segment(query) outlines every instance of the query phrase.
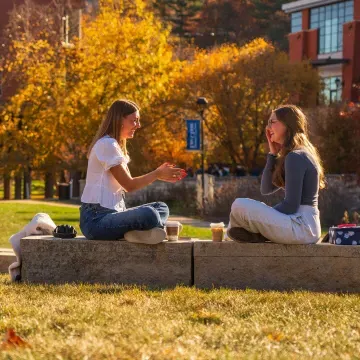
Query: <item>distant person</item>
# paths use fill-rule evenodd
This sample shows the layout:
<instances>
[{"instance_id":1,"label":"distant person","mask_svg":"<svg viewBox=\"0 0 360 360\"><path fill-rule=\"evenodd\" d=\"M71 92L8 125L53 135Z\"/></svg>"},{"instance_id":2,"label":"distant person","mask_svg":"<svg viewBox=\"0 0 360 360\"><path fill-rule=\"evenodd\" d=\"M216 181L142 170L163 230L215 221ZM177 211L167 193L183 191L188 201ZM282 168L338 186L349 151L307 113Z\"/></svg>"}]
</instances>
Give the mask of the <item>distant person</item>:
<instances>
[{"instance_id":1,"label":"distant person","mask_svg":"<svg viewBox=\"0 0 360 360\"><path fill-rule=\"evenodd\" d=\"M200 168L196 170L195 174L198 175L203 173L203 167L201 166Z\"/></svg>"},{"instance_id":2,"label":"distant person","mask_svg":"<svg viewBox=\"0 0 360 360\"><path fill-rule=\"evenodd\" d=\"M270 150L261 181L261 193L265 195L274 193L281 188L285 188L285 196L284 200L272 208L261 202L249 199L239 198L232 204L229 227L227 232L229 237L235 241L263 242L267 239L277 243L292 244L310 244L315 243L320 239L321 230L318 206L318 193L320 189L325 187L323 168L319 154L308 138L307 120L301 109L293 105L284 105L273 111L266 129L266 134Z\"/></svg>"},{"instance_id":3,"label":"distant person","mask_svg":"<svg viewBox=\"0 0 360 360\"><path fill-rule=\"evenodd\" d=\"M194 177L194 172L192 168L193 167L189 167L187 170L187 177L190 178Z\"/></svg>"},{"instance_id":4,"label":"distant person","mask_svg":"<svg viewBox=\"0 0 360 360\"><path fill-rule=\"evenodd\" d=\"M139 107L130 100L116 100L110 107L95 136L89 148L88 155L88 163L86 185L81 198L80 217L80 227L83 234L90 240L116 240L124 238L129 242L155 244L164 240L166 236L164 225L169 215L168 206L162 202L156 202L127 209L124 200L124 193L138 190L158 180L174 183L186 176L185 171L166 162L155 170L147 174L133 178L127 165L130 160L127 152L126 141L133 138L136 130L140 128L140 120Z\"/></svg>"},{"instance_id":5,"label":"distant person","mask_svg":"<svg viewBox=\"0 0 360 360\"><path fill-rule=\"evenodd\" d=\"M206 172L207 173L211 175L213 174L214 168L213 164L210 164L207 169Z\"/></svg>"},{"instance_id":6,"label":"distant person","mask_svg":"<svg viewBox=\"0 0 360 360\"><path fill-rule=\"evenodd\" d=\"M217 176L215 177L219 177L222 176L222 172L217 164L214 164L213 170L212 171L212 175Z\"/></svg>"}]
</instances>

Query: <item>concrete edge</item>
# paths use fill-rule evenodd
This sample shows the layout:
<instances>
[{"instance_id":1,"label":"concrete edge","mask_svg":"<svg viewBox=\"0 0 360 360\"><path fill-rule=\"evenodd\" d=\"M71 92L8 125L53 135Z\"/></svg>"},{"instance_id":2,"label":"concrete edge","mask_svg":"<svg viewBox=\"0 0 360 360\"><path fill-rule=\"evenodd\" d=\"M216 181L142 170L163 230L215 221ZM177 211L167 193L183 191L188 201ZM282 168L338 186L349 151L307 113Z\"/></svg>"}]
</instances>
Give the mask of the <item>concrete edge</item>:
<instances>
[{"instance_id":1,"label":"concrete edge","mask_svg":"<svg viewBox=\"0 0 360 360\"><path fill-rule=\"evenodd\" d=\"M8 269L9 265L16 261L16 257L12 249L0 249L0 274L3 273L8 273Z\"/></svg>"}]
</instances>

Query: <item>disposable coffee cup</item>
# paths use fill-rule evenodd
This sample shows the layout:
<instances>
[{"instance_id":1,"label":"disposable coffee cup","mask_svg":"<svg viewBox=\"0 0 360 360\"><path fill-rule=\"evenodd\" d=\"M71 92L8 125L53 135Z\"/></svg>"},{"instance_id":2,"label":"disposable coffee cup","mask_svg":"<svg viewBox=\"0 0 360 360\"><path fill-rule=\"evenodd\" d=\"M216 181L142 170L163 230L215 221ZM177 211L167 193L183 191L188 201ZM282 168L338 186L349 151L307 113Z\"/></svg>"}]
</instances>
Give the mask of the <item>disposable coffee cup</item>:
<instances>
[{"instance_id":1,"label":"disposable coffee cup","mask_svg":"<svg viewBox=\"0 0 360 360\"><path fill-rule=\"evenodd\" d=\"M211 223L210 226L212 233L212 240L215 242L222 242L224 239L225 226L223 222L219 223Z\"/></svg>"},{"instance_id":2,"label":"disposable coffee cup","mask_svg":"<svg viewBox=\"0 0 360 360\"><path fill-rule=\"evenodd\" d=\"M165 225L166 232L168 241L178 241L180 232L182 231L183 227L181 223L177 221L167 221Z\"/></svg>"}]
</instances>

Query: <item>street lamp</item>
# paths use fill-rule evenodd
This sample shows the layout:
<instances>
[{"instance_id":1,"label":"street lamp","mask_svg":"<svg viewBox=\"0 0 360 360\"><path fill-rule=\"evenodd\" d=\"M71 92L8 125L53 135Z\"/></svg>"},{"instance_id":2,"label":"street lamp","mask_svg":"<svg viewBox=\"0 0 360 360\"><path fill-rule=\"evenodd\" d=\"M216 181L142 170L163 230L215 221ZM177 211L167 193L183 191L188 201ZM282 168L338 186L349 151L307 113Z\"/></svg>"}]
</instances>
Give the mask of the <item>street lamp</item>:
<instances>
[{"instance_id":1,"label":"street lamp","mask_svg":"<svg viewBox=\"0 0 360 360\"><path fill-rule=\"evenodd\" d=\"M199 113L201 118L201 154L202 174L202 204L203 212L205 212L205 175L204 154L204 125L205 121L204 112L207 107L208 103L207 99L204 97L198 97L196 104L197 104Z\"/></svg>"}]
</instances>

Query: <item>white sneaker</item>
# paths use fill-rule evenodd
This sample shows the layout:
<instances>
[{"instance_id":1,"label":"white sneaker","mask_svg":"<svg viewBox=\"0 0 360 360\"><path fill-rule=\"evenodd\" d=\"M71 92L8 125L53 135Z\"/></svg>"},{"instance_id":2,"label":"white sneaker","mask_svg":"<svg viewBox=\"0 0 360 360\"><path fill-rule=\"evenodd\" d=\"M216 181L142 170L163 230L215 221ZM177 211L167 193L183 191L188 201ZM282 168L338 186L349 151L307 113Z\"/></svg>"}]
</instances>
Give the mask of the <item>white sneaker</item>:
<instances>
[{"instance_id":1,"label":"white sneaker","mask_svg":"<svg viewBox=\"0 0 360 360\"><path fill-rule=\"evenodd\" d=\"M160 228L153 228L153 229L141 231L139 230L135 230L125 233L124 237L126 241L133 243L152 244L157 244L162 242L166 237L166 233L164 229Z\"/></svg>"}]
</instances>

